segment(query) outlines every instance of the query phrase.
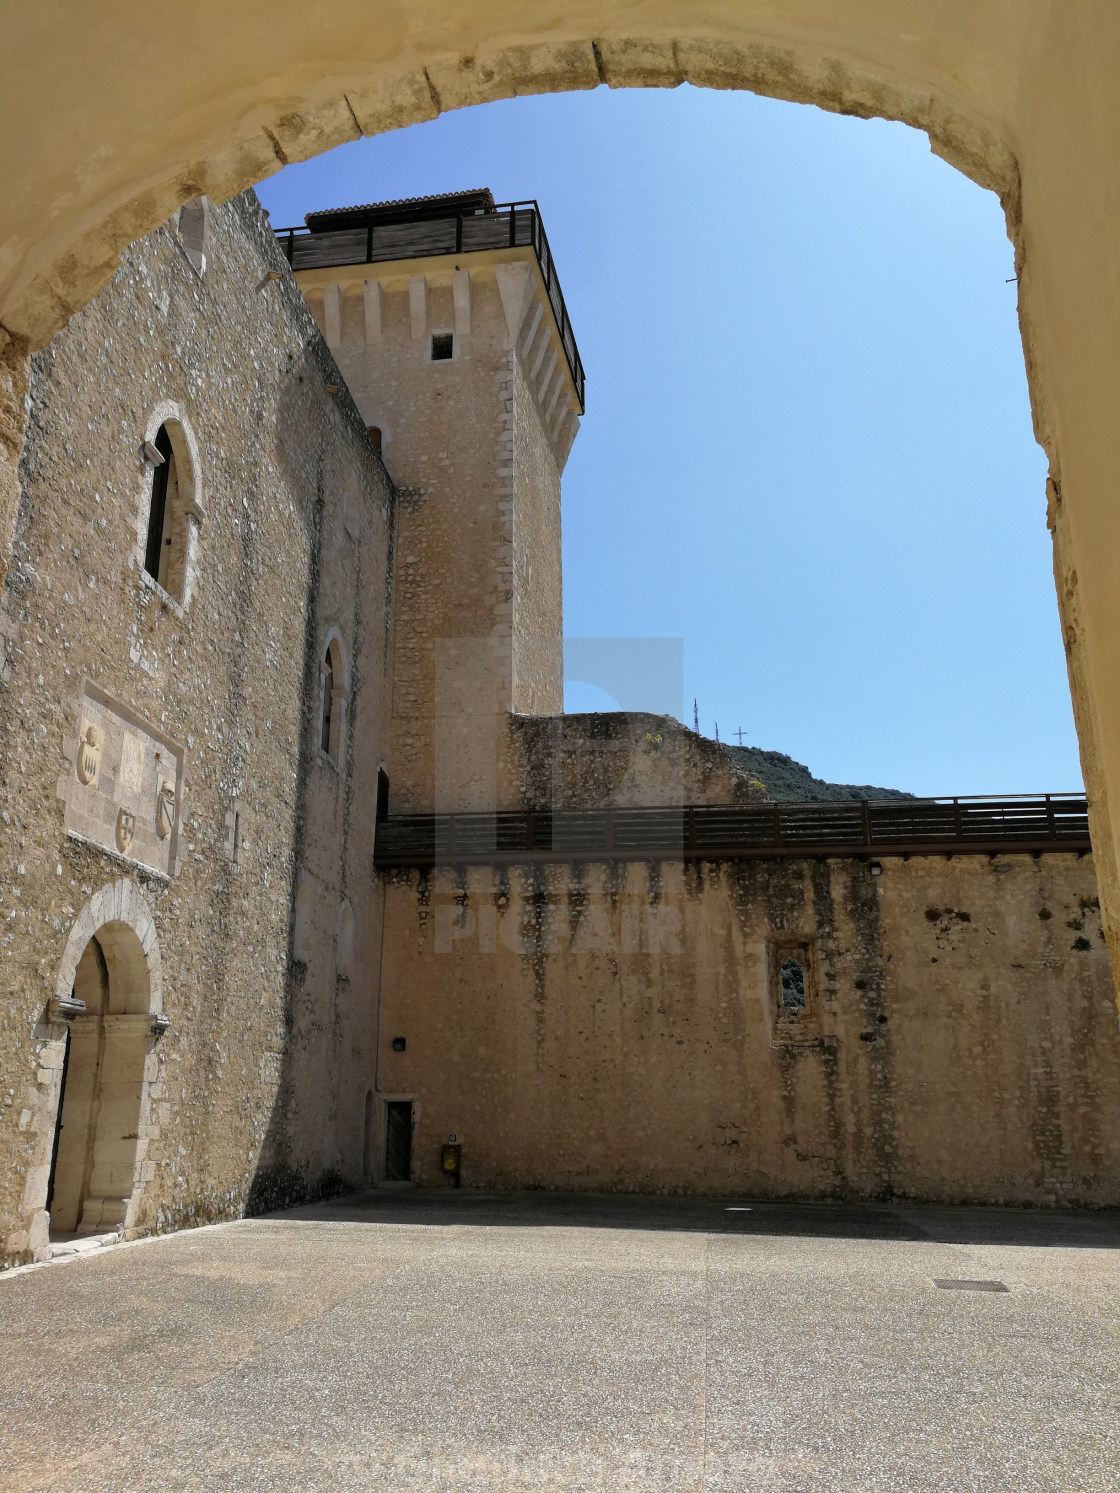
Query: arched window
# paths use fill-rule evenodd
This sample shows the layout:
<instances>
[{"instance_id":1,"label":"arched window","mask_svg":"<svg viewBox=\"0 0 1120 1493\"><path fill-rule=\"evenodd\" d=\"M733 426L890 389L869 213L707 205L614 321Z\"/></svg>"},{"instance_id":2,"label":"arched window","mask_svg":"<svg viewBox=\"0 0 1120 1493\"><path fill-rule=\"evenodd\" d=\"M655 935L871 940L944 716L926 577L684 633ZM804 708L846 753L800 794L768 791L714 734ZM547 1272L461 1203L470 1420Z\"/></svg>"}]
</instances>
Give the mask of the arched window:
<instances>
[{"instance_id":1,"label":"arched window","mask_svg":"<svg viewBox=\"0 0 1120 1493\"><path fill-rule=\"evenodd\" d=\"M201 195L190 200L180 208L176 226L176 236L187 258L200 277L206 272L209 252L209 200Z\"/></svg>"},{"instance_id":2,"label":"arched window","mask_svg":"<svg viewBox=\"0 0 1120 1493\"><path fill-rule=\"evenodd\" d=\"M320 680L319 748L322 753L337 765L340 761L342 745L345 738L345 723L348 700L348 689L345 656L336 630L332 629L321 659Z\"/></svg>"},{"instance_id":3,"label":"arched window","mask_svg":"<svg viewBox=\"0 0 1120 1493\"><path fill-rule=\"evenodd\" d=\"M183 427L176 420L165 420L156 430L154 438L144 441L144 453L152 469L143 565L144 571L177 603L186 605L188 572L191 567L193 532L201 523L202 512L197 499L192 445Z\"/></svg>"}]
</instances>

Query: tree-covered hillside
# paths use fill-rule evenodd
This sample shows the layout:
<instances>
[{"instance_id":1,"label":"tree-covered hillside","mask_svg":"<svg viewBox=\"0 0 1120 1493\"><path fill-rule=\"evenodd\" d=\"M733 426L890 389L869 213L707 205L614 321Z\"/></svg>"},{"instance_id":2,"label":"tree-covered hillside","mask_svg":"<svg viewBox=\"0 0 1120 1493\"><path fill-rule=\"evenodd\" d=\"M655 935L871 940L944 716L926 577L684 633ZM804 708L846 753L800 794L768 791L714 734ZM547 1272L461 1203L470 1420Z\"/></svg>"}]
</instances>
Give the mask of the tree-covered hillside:
<instances>
[{"instance_id":1,"label":"tree-covered hillside","mask_svg":"<svg viewBox=\"0 0 1120 1493\"><path fill-rule=\"evenodd\" d=\"M723 744L738 769L761 782L770 799L777 802L857 800L891 798L903 799L915 796L901 790L864 785L834 784L815 778L807 767L780 752Z\"/></svg>"}]
</instances>

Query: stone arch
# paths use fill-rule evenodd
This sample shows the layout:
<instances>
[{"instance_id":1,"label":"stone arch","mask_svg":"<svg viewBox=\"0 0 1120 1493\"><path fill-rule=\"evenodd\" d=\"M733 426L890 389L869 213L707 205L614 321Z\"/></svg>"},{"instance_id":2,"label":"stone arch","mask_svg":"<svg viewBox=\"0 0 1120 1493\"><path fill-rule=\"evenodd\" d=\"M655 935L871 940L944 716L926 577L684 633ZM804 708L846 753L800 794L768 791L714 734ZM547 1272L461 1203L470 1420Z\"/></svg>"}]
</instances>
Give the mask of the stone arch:
<instances>
[{"instance_id":1,"label":"stone arch","mask_svg":"<svg viewBox=\"0 0 1120 1493\"><path fill-rule=\"evenodd\" d=\"M154 583L144 566L157 457L155 453L161 430L166 432L174 458L176 492L169 500L169 527L173 532L175 547L174 571L166 586L159 588L171 604L185 613L197 588L200 559L200 533L204 516L199 445L189 417L182 405L168 399L157 403L148 415L141 443L145 458L143 476L136 504L136 540L132 559L145 584Z\"/></svg>"},{"instance_id":2,"label":"stone arch","mask_svg":"<svg viewBox=\"0 0 1120 1493\"><path fill-rule=\"evenodd\" d=\"M873 0L845 0L850 19L831 18L828 27L794 17L776 37L773 26L739 15L730 23L714 2L681 13L673 0L658 0L638 33L603 24L601 12L573 5L562 21L534 18L503 36L483 0L473 0L455 25L425 37L410 26L408 50L395 58L384 53L390 21L359 38L350 29L333 54L322 30L296 11L286 20L276 65L257 79L231 39L232 60L245 84L223 119L211 111L205 141L195 138L190 68L183 70L182 143L164 152L165 174L150 171L132 197L119 190L99 211L92 205L62 245L29 243L24 265L0 303L0 319L40 347L111 275L116 252L202 197L221 202L279 169L360 137L397 129L462 107L525 95L611 87L676 87L686 82L714 89L738 89L847 114L901 121L926 132L935 151L983 186L997 190L1010 210L1018 201L1018 169L1009 131L983 92L989 77L947 67L941 52L966 53L969 45L1007 45L1007 30L974 40L957 15L948 35L900 36L900 22L875 15ZM318 77L308 68L308 56L321 58ZM101 184L92 172L87 194Z\"/></svg>"},{"instance_id":3,"label":"stone arch","mask_svg":"<svg viewBox=\"0 0 1120 1493\"><path fill-rule=\"evenodd\" d=\"M122 877L93 894L78 916L66 941L56 976L54 990L56 1002L68 999L74 986L78 965L92 937L108 931L107 962L111 950L125 988L129 991L129 1004L124 1008L131 1012L143 1011L157 1016L163 1012L162 962L154 920L142 891L136 883ZM135 938L129 941L124 930L130 931Z\"/></svg>"},{"instance_id":4,"label":"stone arch","mask_svg":"<svg viewBox=\"0 0 1120 1493\"><path fill-rule=\"evenodd\" d=\"M47 1206L53 1201L57 1218L68 1232L128 1231L135 1224L146 1174L144 1166L152 1122L149 1092L155 1073L152 1043L165 1030L161 956L152 912L137 884L124 878L104 886L89 899L70 930L57 969L49 1019L61 1037L60 1054L69 1046L69 1059L51 1070L51 1081L43 1099L43 1141L50 1149L29 1172L24 1202L32 1216L31 1234L37 1257L49 1256ZM61 1184L57 1202L47 1194L57 1181Z\"/></svg>"}]
</instances>

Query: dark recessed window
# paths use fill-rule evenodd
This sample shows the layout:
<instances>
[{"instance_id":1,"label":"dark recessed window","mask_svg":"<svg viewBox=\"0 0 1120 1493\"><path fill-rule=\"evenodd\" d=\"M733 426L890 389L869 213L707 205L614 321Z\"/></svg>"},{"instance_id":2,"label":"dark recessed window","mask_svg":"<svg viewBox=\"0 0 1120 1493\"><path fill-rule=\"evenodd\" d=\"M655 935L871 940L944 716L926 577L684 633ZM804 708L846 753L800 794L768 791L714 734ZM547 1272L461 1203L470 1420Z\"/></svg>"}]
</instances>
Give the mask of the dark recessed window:
<instances>
[{"instance_id":1,"label":"dark recessed window","mask_svg":"<svg viewBox=\"0 0 1120 1493\"><path fill-rule=\"evenodd\" d=\"M153 446L146 447L150 461L157 463L154 467L145 550L144 569L177 601L182 601L185 589L188 534L186 500L190 498L189 469L181 470L167 424L160 426Z\"/></svg>"},{"instance_id":2,"label":"dark recessed window","mask_svg":"<svg viewBox=\"0 0 1120 1493\"><path fill-rule=\"evenodd\" d=\"M380 427L372 426L368 426L367 431L373 445L378 450L382 450L382 432Z\"/></svg>"},{"instance_id":3,"label":"dark recessed window","mask_svg":"<svg viewBox=\"0 0 1120 1493\"><path fill-rule=\"evenodd\" d=\"M802 964L794 958L788 958L783 963L780 970L780 1004L783 1011L803 1011L806 1005L805 974Z\"/></svg>"},{"instance_id":4,"label":"dark recessed window","mask_svg":"<svg viewBox=\"0 0 1120 1493\"><path fill-rule=\"evenodd\" d=\"M435 361L453 359L453 333L433 334L431 341L431 359Z\"/></svg>"},{"instance_id":5,"label":"dark recessed window","mask_svg":"<svg viewBox=\"0 0 1120 1493\"><path fill-rule=\"evenodd\" d=\"M322 698L323 704L321 728L321 751L330 753L332 741L332 706L334 702L334 677L332 651L328 648L323 664L322 675Z\"/></svg>"},{"instance_id":6,"label":"dark recessed window","mask_svg":"<svg viewBox=\"0 0 1120 1493\"><path fill-rule=\"evenodd\" d=\"M164 537L166 527L168 486L175 487L174 472L174 458L169 436L165 425L161 425L154 444L160 460L154 471L145 552L144 569L157 581L161 580L161 570L166 570ZM167 537L167 545L171 545L171 538Z\"/></svg>"}]
</instances>

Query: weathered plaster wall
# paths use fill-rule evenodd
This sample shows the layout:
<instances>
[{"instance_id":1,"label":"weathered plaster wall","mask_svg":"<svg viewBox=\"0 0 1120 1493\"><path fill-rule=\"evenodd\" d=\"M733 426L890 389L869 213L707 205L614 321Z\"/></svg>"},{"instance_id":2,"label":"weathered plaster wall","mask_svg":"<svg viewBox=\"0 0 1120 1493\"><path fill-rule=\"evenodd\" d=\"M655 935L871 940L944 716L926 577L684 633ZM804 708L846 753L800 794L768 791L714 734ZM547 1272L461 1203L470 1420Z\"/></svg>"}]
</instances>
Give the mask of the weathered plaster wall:
<instances>
[{"instance_id":1,"label":"weathered plaster wall","mask_svg":"<svg viewBox=\"0 0 1120 1493\"><path fill-rule=\"evenodd\" d=\"M876 878L862 859L442 869L388 875L380 1076L383 1091L416 1103L414 1162L422 1182L438 1183L439 1145L453 1132L462 1145L464 1185L790 1196L898 1196L959 1201L1116 1204L1120 1199L1120 1041L1090 859L1058 856L887 860ZM776 969L792 949L809 970L808 1007L792 1019L777 1008Z\"/></svg>"},{"instance_id":2,"label":"weathered plaster wall","mask_svg":"<svg viewBox=\"0 0 1120 1493\"><path fill-rule=\"evenodd\" d=\"M158 977L142 1010L164 1010L171 1028L158 1042L148 1038L130 1230L140 1232L239 1214L254 1194L260 1203L321 1185L325 1172L361 1179L362 1111L373 1063L381 900L369 869L377 761L385 746L389 676L387 600L393 489L345 392L326 392L340 378L253 198L214 211L208 269L200 279L167 226L131 248L110 286L32 361L29 424L13 559L2 598L4 656L0 692L0 954L6 984L0 1050L0 1257L20 1260L45 1244L44 1196L59 1088L64 1027L48 1018L48 999L66 994L87 939L108 916L133 929ZM193 434L199 501L193 591L185 608L141 574L152 472L140 448L158 411L176 410ZM318 750L319 662L332 627L348 657L348 719L336 763ZM80 725L93 703L110 716L97 777L85 782L74 770ZM136 813L135 838L123 853L85 809L105 798ZM155 836L155 769L179 764L174 828L168 840ZM356 947L348 976L337 969L336 935L343 898L353 905ZM292 893L303 878L309 885L303 959L291 950ZM134 792L121 754L128 736L137 755ZM234 813L241 832L233 862Z\"/></svg>"}]
</instances>

